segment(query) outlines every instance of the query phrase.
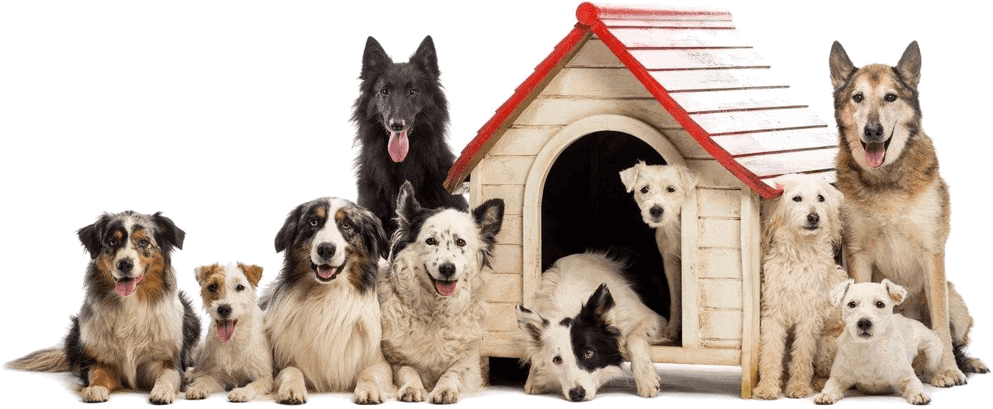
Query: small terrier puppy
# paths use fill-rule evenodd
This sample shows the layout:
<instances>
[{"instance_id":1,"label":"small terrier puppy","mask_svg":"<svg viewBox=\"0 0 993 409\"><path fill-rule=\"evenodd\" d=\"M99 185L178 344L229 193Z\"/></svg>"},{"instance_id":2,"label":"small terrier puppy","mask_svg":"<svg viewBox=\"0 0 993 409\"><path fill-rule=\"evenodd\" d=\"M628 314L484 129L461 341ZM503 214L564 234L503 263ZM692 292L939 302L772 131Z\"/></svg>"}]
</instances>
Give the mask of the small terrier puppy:
<instances>
[{"instance_id":1,"label":"small terrier puppy","mask_svg":"<svg viewBox=\"0 0 993 409\"><path fill-rule=\"evenodd\" d=\"M834 355L834 338L822 335L826 329L837 325L839 320L837 309L832 307L828 295L833 286L847 279L847 273L834 262L834 249L841 244L842 228L839 209L843 198L841 193L820 176L791 174L775 178L775 185L784 192L780 197L762 201L762 227L761 342L759 356L759 382L752 395L757 399L777 399L780 395L788 335L792 333L793 337L785 395L791 398L802 398L810 396L823 385L827 378Z\"/></svg>"},{"instance_id":2,"label":"small terrier puppy","mask_svg":"<svg viewBox=\"0 0 993 409\"><path fill-rule=\"evenodd\" d=\"M659 336L673 340L679 340L681 329L681 208L689 193L696 187L697 179L691 171L684 166L673 164L647 166L643 160L635 165L620 172L620 178L628 193L634 192L634 198L640 209L643 221L656 230L656 242L663 259L663 266L670 294L670 309L667 326Z\"/></svg>"},{"instance_id":3,"label":"small terrier puppy","mask_svg":"<svg viewBox=\"0 0 993 409\"><path fill-rule=\"evenodd\" d=\"M833 305L841 308L845 328L842 334L837 340L838 349L829 379L822 393L815 397L815 404L832 404L844 397L844 392L854 385L863 393L874 394L888 393L894 390L901 394L908 402L918 405L928 404L931 398L924 392L922 383L915 373L913 364L919 352L924 354L923 369L927 374L933 374L938 368L943 354L943 344L937 333L915 320L893 313L893 307L903 302L907 296L907 290L887 279L879 283L855 283L850 279L835 286L830 294Z\"/></svg>"},{"instance_id":4,"label":"small terrier puppy","mask_svg":"<svg viewBox=\"0 0 993 409\"><path fill-rule=\"evenodd\" d=\"M246 402L269 393L273 386L271 348L265 332L262 311L258 304L256 291L263 269L257 265L238 264L222 266L218 264L197 267L195 271L205 309L212 318L209 333L216 333L216 338L208 335L204 347L198 351L186 398L193 400L206 398L210 394L230 389L228 400L234 402Z\"/></svg>"}]
</instances>

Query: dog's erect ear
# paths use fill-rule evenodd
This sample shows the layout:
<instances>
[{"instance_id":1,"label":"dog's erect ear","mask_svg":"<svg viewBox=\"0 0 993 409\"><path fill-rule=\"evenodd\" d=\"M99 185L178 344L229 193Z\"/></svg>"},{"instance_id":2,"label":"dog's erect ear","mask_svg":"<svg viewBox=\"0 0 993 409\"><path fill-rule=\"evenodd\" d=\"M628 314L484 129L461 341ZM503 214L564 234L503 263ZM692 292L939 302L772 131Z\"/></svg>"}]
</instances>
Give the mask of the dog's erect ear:
<instances>
[{"instance_id":1,"label":"dog's erect ear","mask_svg":"<svg viewBox=\"0 0 993 409\"><path fill-rule=\"evenodd\" d=\"M248 265L241 263L237 263L238 267L243 271L246 277L251 283L255 287L257 288L262 276L263 272L263 268L259 266L255 265Z\"/></svg>"},{"instance_id":2,"label":"dog's erect ear","mask_svg":"<svg viewBox=\"0 0 993 409\"><path fill-rule=\"evenodd\" d=\"M155 240L165 252L169 252L174 247L178 249L182 249L185 236L185 232L176 226L174 222L169 218L161 215L161 212L157 212L151 216L153 221L157 227L155 234Z\"/></svg>"},{"instance_id":3,"label":"dog's erect ear","mask_svg":"<svg viewBox=\"0 0 993 409\"><path fill-rule=\"evenodd\" d=\"M107 220L101 214L100 217L94 222L76 231L76 236L81 244L83 245L83 254L99 254L102 247L100 243L103 243L103 232L104 228L107 224Z\"/></svg>"},{"instance_id":4,"label":"dog's erect ear","mask_svg":"<svg viewBox=\"0 0 993 409\"><path fill-rule=\"evenodd\" d=\"M539 343L541 339L541 335L545 329L549 325L549 321L538 314L526 308L521 305L517 305L516 310L518 325L520 329L525 331L534 342Z\"/></svg>"},{"instance_id":5,"label":"dog's erect ear","mask_svg":"<svg viewBox=\"0 0 993 409\"><path fill-rule=\"evenodd\" d=\"M479 227L481 236L488 247L492 248L495 242L495 237L501 230L505 206L503 199L490 199L474 209L472 212L473 219Z\"/></svg>"},{"instance_id":6,"label":"dog's erect ear","mask_svg":"<svg viewBox=\"0 0 993 409\"><path fill-rule=\"evenodd\" d=\"M290 247L294 242L302 215L306 204L301 204L294 209L287 217L283 225L276 235L274 242L277 253L281 252Z\"/></svg>"},{"instance_id":7,"label":"dog's erect ear","mask_svg":"<svg viewBox=\"0 0 993 409\"><path fill-rule=\"evenodd\" d=\"M362 236L363 244L367 252L374 262L378 262L379 257L388 257L387 253L389 244L381 220L370 211L360 207L354 214L356 215L354 222L358 226Z\"/></svg>"},{"instance_id":8,"label":"dog's erect ear","mask_svg":"<svg viewBox=\"0 0 993 409\"><path fill-rule=\"evenodd\" d=\"M912 41L905 50L902 56L895 67L896 70L907 84L916 90L920 79L922 61L919 46L916 41Z\"/></svg>"},{"instance_id":9,"label":"dog's erect ear","mask_svg":"<svg viewBox=\"0 0 993 409\"><path fill-rule=\"evenodd\" d=\"M366 43L362 60L362 66L360 78L364 80L369 79L373 74L382 70L387 66L393 64L392 60L386 53L382 46L371 36L369 36Z\"/></svg>"},{"instance_id":10,"label":"dog's erect ear","mask_svg":"<svg viewBox=\"0 0 993 409\"><path fill-rule=\"evenodd\" d=\"M639 161L637 164L630 168L621 171L620 176L622 183L628 193L632 192L638 179L638 175L642 169L646 166L644 161Z\"/></svg>"},{"instance_id":11,"label":"dog's erect ear","mask_svg":"<svg viewBox=\"0 0 993 409\"><path fill-rule=\"evenodd\" d=\"M202 286L207 278L214 274L217 270L221 269L221 265L214 263L216 264L196 267L194 271L196 279L199 285Z\"/></svg>"},{"instance_id":12,"label":"dog's erect ear","mask_svg":"<svg viewBox=\"0 0 993 409\"><path fill-rule=\"evenodd\" d=\"M854 284L854 279L849 279L835 285L830 292L830 298L831 304L835 307L840 307L841 303L843 300L850 286Z\"/></svg>"},{"instance_id":13,"label":"dog's erect ear","mask_svg":"<svg viewBox=\"0 0 993 409\"><path fill-rule=\"evenodd\" d=\"M603 321L603 317L615 304L612 296L606 284L601 284L597 289L590 297L587 302L583 307L580 313L582 317L598 321Z\"/></svg>"},{"instance_id":14,"label":"dog's erect ear","mask_svg":"<svg viewBox=\"0 0 993 409\"><path fill-rule=\"evenodd\" d=\"M846 85L850 77L856 70L856 68L849 58L839 41L835 41L832 46L829 59L830 74L832 85L835 90L839 89Z\"/></svg>"},{"instance_id":15,"label":"dog's erect ear","mask_svg":"<svg viewBox=\"0 0 993 409\"><path fill-rule=\"evenodd\" d=\"M898 305L902 303L906 298L907 292L903 287L893 282L888 279L883 279L881 283L887 291L887 292L890 297L894 302L894 305Z\"/></svg>"},{"instance_id":16,"label":"dog's erect ear","mask_svg":"<svg viewBox=\"0 0 993 409\"><path fill-rule=\"evenodd\" d=\"M430 35L424 38L415 53L409 58L409 63L430 74L436 80L440 75L440 71L438 66L437 55L433 41Z\"/></svg>"}]
</instances>

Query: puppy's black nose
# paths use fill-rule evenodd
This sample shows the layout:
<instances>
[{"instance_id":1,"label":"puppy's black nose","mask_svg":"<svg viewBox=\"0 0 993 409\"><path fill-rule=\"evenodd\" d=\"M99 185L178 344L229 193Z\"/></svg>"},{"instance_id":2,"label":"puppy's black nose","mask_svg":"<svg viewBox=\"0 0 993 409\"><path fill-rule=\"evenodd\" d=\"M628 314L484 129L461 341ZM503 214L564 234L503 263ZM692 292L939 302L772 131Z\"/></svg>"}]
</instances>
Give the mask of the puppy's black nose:
<instances>
[{"instance_id":1,"label":"puppy's black nose","mask_svg":"<svg viewBox=\"0 0 993 409\"><path fill-rule=\"evenodd\" d=\"M390 124L390 129L396 132L402 131L404 128L404 126L401 122L397 121L391 121Z\"/></svg>"},{"instance_id":2,"label":"puppy's black nose","mask_svg":"<svg viewBox=\"0 0 993 409\"><path fill-rule=\"evenodd\" d=\"M883 134L883 127L881 123L877 121L871 121L867 123L864 129L864 135L867 141L872 142L881 142Z\"/></svg>"},{"instance_id":3,"label":"puppy's black nose","mask_svg":"<svg viewBox=\"0 0 993 409\"><path fill-rule=\"evenodd\" d=\"M586 393L584 387L580 386L569 390L569 397L571 401L576 402L582 401L585 397Z\"/></svg>"},{"instance_id":4,"label":"puppy's black nose","mask_svg":"<svg viewBox=\"0 0 993 409\"><path fill-rule=\"evenodd\" d=\"M225 318L229 317L232 312L232 309L230 305L224 304L220 305L217 309L218 314L223 318Z\"/></svg>"},{"instance_id":5,"label":"puppy's black nose","mask_svg":"<svg viewBox=\"0 0 993 409\"><path fill-rule=\"evenodd\" d=\"M129 258L125 258L118 261L116 266L119 271L123 273L128 273L132 270L134 266L134 262Z\"/></svg>"},{"instance_id":6,"label":"puppy's black nose","mask_svg":"<svg viewBox=\"0 0 993 409\"><path fill-rule=\"evenodd\" d=\"M654 218L658 218L662 216L664 211L663 207L657 206L653 206L649 211L650 215Z\"/></svg>"},{"instance_id":7,"label":"puppy's black nose","mask_svg":"<svg viewBox=\"0 0 993 409\"><path fill-rule=\"evenodd\" d=\"M867 331L872 328L872 323L870 320L866 319L860 319L857 323L858 328L863 331Z\"/></svg>"},{"instance_id":8,"label":"puppy's black nose","mask_svg":"<svg viewBox=\"0 0 993 409\"><path fill-rule=\"evenodd\" d=\"M819 220L819 215L815 213L811 213L807 215L807 220L808 224L813 225L814 225L818 224Z\"/></svg>"},{"instance_id":9,"label":"puppy's black nose","mask_svg":"<svg viewBox=\"0 0 993 409\"><path fill-rule=\"evenodd\" d=\"M454 276L456 271L454 264L450 263L445 263L440 265L438 269L440 274L446 278L450 278Z\"/></svg>"},{"instance_id":10,"label":"puppy's black nose","mask_svg":"<svg viewBox=\"0 0 993 409\"><path fill-rule=\"evenodd\" d=\"M334 256L336 252L336 246L331 243L322 243L318 246L317 251L318 255L324 259L328 259Z\"/></svg>"}]
</instances>

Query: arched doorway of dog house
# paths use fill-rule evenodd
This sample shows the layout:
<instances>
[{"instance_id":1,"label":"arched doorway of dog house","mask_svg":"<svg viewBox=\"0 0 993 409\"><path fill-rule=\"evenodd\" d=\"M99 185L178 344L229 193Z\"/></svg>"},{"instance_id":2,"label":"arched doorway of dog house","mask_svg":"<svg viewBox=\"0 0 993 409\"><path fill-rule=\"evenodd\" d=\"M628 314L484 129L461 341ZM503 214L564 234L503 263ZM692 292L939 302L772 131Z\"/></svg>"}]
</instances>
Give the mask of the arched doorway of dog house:
<instances>
[{"instance_id":1,"label":"arched doorway of dog house","mask_svg":"<svg viewBox=\"0 0 993 409\"><path fill-rule=\"evenodd\" d=\"M548 269L559 258L588 250L605 251L627 261L629 277L647 306L667 317L669 309L669 290L663 273L663 264L656 243L654 230L643 222L637 205L620 181L619 172L643 160L649 165L664 165L667 161L646 143L628 134L611 131L602 131L587 135L577 140L562 152L548 173L543 192L541 233L542 237L542 270Z\"/></svg>"}]
</instances>

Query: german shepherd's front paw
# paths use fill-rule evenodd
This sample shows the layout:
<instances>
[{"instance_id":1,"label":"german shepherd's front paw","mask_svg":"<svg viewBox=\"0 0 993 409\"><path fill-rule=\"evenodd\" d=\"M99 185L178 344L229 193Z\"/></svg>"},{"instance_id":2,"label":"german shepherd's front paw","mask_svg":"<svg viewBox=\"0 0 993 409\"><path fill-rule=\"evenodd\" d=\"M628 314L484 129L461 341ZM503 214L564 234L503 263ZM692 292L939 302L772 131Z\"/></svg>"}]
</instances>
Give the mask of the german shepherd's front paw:
<instances>
[{"instance_id":1,"label":"german shepherd's front paw","mask_svg":"<svg viewBox=\"0 0 993 409\"><path fill-rule=\"evenodd\" d=\"M81 395L83 401L87 403L93 403L106 402L109 398L109 391L106 387L98 385L90 386L83 389Z\"/></svg>"},{"instance_id":2,"label":"german shepherd's front paw","mask_svg":"<svg viewBox=\"0 0 993 409\"><path fill-rule=\"evenodd\" d=\"M990 372L990 371L986 364L981 360L977 358L970 358L972 357L964 359L959 366L961 370L965 373L977 373L982 374Z\"/></svg>"}]
</instances>

